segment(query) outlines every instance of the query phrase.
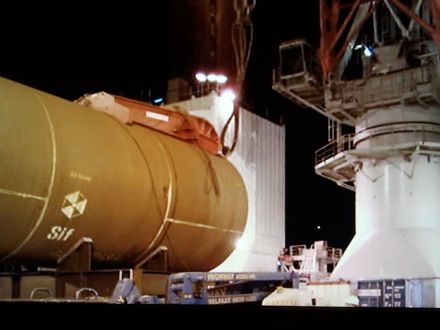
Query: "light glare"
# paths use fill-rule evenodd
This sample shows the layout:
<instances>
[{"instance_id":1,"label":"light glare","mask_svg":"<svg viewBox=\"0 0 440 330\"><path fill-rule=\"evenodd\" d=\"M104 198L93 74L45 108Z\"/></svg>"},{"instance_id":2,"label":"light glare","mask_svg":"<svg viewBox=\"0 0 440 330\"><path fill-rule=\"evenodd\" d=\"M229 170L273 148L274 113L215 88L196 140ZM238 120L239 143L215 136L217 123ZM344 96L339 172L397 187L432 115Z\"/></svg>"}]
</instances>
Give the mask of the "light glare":
<instances>
[{"instance_id":1,"label":"light glare","mask_svg":"<svg viewBox=\"0 0 440 330\"><path fill-rule=\"evenodd\" d=\"M207 76L203 73L200 72L195 75L196 79L200 82L205 82L207 80Z\"/></svg>"},{"instance_id":2,"label":"light glare","mask_svg":"<svg viewBox=\"0 0 440 330\"><path fill-rule=\"evenodd\" d=\"M235 100L236 96L235 92L232 92L234 91L228 89L223 91L221 97L224 101L231 101Z\"/></svg>"},{"instance_id":3,"label":"light glare","mask_svg":"<svg viewBox=\"0 0 440 330\"><path fill-rule=\"evenodd\" d=\"M217 81L217 75L213 73L209 73L211 74L208 74L207 78L209 82L213 82Z\"/></svg>"},{"instance_id":4,"label":"light glare","mask_svg":"<svg viewBox=\"0 0 440 330\"><path fill-rule=\"evenodd\" d=\"M228 78L224 75L218 75L217 78L217 82L221 84L222 84L226 83L227 79Z\"/></svg>"}]
</instances>

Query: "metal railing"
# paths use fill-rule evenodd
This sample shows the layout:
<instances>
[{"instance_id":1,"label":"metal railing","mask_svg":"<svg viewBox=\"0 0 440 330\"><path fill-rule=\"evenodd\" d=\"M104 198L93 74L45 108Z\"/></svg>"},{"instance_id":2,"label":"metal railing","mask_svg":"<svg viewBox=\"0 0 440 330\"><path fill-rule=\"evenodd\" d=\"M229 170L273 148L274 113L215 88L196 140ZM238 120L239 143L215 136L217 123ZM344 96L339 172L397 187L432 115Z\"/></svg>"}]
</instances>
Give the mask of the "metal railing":
<instances>
[{"instance_id":1,"label":"metal railing","mask_svg":"<svg viewBox=\"0 0 440 330\"><path fill-rule=\"evenodd\" d=\"M343 135L340 137L331 141L331 142L326 145L315 151L315 165L323 162L335 156L339 153L345 151L354 149L354 138L355 134L353 133L351 134Z\"/></svg>"},{"instance_id":2,"label":"metal railing","mask_svg":"<svg viewBox=\"0 0 440 330\"><path fill-rule=\"evenodd\" d=\"M342 152L356 149L355 148L355 143L357 144L365 140L379 136L388 135L406 134L407 137L404 144L400 145L392 145L393 149L398 151L399 147L408 148L408 145L412 146L423 145L428 142L433 142L438 143L439 140L438 135L440 135L440 125L436 123L414 122L402 122L398 123L380 125L376 127L372 127L362 131L345 135L333 140L315 152L315 165L322 163ZM437 137L434 140L433 136Z\"/></svg>"}]
</instances>

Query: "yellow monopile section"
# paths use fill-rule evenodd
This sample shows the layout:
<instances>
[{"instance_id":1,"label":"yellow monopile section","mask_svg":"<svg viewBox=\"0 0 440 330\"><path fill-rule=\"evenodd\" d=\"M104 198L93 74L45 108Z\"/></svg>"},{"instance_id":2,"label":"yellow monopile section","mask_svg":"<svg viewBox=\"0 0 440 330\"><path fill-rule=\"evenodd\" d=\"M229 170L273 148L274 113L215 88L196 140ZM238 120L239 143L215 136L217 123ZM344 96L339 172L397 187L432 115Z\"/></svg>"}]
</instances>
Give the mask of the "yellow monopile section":
<instances>
[{"instance_id":1,"label":"yellow monopile section","mask_svg":"<svg viewBox=\"0 0 440 330\"><path fill-rule=\"evenodd\" d=\"M0 77L0 262L13 264L54 265L82 239L87 238L93 242L93 263L104 267L113 266L131 267L143 262L158 248L166 248L168 271L198 270L207 271L224 261L234 249L236 240L241 236L247 221L248 209L247 193L241 175L226 158L208 153L197 146L136 124L126 125L111 116Z\"/></svg>"}]
</instances>

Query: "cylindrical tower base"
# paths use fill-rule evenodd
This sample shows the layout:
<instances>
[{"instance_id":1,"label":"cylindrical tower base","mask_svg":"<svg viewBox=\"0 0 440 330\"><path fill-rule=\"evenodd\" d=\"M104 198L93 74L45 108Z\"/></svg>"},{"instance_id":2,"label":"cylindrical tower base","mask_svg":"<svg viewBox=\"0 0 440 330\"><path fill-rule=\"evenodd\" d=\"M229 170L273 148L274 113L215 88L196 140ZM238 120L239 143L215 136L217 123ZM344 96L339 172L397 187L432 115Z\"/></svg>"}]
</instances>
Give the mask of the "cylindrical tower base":
<instances>
[{"instance_id":1,"label":"cylindrical tower base","mask_svg":"<svg viewBox=\"0 0 440 330\"><path fill-rule=\"evenodd\" d=\"M354 282L367 279L425 279L437 284L433 291L438 291L430 304L440 306L440 250L438 246L440 238L440 118L438 109L434 107L401 106L371 111L365 114L356 127L355 149L352 153L358 163L356 178L356 234L331 276L332 279L342 279Z\"/></svg>"}]
</instances>

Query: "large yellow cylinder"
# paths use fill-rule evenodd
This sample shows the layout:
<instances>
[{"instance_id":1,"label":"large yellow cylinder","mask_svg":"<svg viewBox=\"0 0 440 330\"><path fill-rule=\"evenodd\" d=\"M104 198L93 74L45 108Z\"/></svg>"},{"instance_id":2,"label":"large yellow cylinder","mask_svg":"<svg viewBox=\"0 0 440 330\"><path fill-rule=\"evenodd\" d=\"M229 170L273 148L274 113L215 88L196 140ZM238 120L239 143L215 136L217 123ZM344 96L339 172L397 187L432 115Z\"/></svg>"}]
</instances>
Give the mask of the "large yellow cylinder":
<instances>
[{"instance_id":1,"label":"large yellow cylinder","mask_svg":"<svg viewBox=\"0 0 440 330\"><path fill-rule=\"evenodd\" d=\"M207 271L219 265L232 251L246 224L248 204L246 189L240 174L227 159L206 152L194 145L138 125L124 125L111 116L0 77L0 262L42 265L53 265L85 236L93 241L93 260L96 265L106 266L131 267L141 262L159 247L164 246L168 252L168 266L170 271Z\"/></svg>"}]
</instances>

